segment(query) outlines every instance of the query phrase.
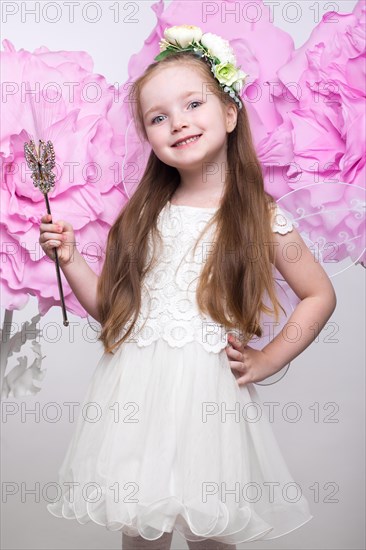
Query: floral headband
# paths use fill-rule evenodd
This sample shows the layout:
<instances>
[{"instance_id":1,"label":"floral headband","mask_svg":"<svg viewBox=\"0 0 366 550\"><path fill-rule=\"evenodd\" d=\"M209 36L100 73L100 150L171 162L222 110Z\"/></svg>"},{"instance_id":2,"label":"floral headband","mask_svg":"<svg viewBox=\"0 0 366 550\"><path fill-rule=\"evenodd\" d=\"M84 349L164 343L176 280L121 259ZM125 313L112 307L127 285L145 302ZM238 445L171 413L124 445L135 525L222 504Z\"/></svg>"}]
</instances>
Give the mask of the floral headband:
<instances>
[{"instance_id":1,"label":"floral headband","mask_svg":"<svg viewBox=\"0 0 366 550\"><path fill-rule=\"evenodd\" d=\"M166 28L164 32L164 38L159 43L161 53L155 57L155 61L160 61L172 53L187 51L192 51L195 55L208 61L211 67L211 70L225 92L227 92L238 105L240 110L243 106L242 102L237 95L242 89L244 80L248 75L239 69L242 66L236 67L236 57L228 41L215 34L209 33L203 33L199 27L192 25L181 25Z\"/></svg>"}]
</instances>

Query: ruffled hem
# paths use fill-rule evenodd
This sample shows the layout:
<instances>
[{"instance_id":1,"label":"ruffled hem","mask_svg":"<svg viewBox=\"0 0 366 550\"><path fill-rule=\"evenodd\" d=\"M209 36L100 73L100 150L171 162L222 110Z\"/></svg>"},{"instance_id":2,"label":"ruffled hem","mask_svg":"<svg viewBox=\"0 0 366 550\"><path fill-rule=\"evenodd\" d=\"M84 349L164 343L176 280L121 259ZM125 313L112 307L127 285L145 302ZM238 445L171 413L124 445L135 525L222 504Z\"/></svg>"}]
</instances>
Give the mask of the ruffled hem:
<instances>
[{"instance_id":1,"label":"ruffled hem","mask_svg":"<svg viewBox=\"0 0 366 550\"><path fill-rule=\"evenodd\" d=\"M231 515L227 506L222 502L217 517L208 517L201 512L185 505L173 496L146 505L138 504L134 507L134 511L126 509L119 519L107 519L106 509L107 505L105 499L95 506L91 503L86 504L85 513L79 515L72 503L66 499L47 505L48 510L54 517L77 520L81 524L93 522L111 531L120 531L129 536L140 536L151 541L159 539L166 532L177 531L185 540L196 541L211 539L228 544L237 544L257 540L267 540L281 537L303 526L314 517L310 514L293 514L291 509L278 509L274 511L285 518L282 528L271 526L258 516L255 511L248 506L244 506L235 510L235 516ZM271 514L275 513L272 508Z\"/></svg>"},{"instance_id":2,"label":"ruffled hem","mask_svg":"<svg viewBox=\"0 0 366 550\"><path fill-rule=\"evenodd\" d=\"M211 539L230 544L280 537L300 527L313 518L306 500L287 468L266 415L251 419L249 411L254 404L257 416L261 402L253 385L238 386L225 351L215 354L207 353L200 344L193 342L180 349L172 348L162 339L142 348L132 343L122 345L115 355L103 354L92 377L65 457L59 472L59 484L62 488L57 500L46 507L56 517L76 520L82 524L92 521L110 530L118 530L130 536L140 536L148 540L156 540L166 532L178 531L187 541ZM248 412L246 420L232 411ZM286 489L295 487L295 495L287 496ZM91 415L86 412L90 403L95 412Z\"/></svg>"}]
</instances>

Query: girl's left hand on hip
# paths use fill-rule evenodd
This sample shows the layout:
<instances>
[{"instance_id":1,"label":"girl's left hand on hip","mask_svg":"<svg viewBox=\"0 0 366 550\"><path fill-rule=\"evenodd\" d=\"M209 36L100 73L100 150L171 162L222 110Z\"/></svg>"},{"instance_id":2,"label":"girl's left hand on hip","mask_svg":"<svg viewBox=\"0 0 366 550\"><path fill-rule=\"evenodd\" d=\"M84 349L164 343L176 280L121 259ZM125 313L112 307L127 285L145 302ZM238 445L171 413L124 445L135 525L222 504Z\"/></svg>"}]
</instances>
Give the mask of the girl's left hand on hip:
<instances>
[{"instance_id":1,"label":"girl's left hand on hip","mask_svg":"<svg viewBox=\"0 0 366 550\"><path fill-rule=\"evenodd\" d=\"M226 353L229 359L231 369L237 380L238 385L244 385L248 383L255 383L263 380L276 372L273 367L269 363L268 355L247 345L244 346L236 337L231 334L228 334L228 341L231 346L229 344L225 349Z\"/></svg>"}]
</instances>

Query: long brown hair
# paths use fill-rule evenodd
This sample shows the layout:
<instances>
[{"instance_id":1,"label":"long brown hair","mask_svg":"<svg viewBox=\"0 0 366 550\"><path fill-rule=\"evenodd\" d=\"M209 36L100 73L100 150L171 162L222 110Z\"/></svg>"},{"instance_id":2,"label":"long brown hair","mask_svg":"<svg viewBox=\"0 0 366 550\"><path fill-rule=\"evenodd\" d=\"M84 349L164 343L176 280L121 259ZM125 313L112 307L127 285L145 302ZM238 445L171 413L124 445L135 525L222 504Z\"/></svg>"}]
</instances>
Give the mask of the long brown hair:
<instances>
[{"instance_id":1,"label":"long brown hair","mask_svg":"<svg viewBox=\"0 0 366 550\"><path fill-rule=\"evenodd\" d=\"M262 336L259 318L261 312L274 313L278 321L280 303L276 297L271 264L274 260L273 234L271 228L273 197L265 191L261 167L254 148L245 105L238 112L236 128L228 134L227 155L228 168L226 173L224 193L219 207L212 218L211 223L216 222L215 253L209 255L202 269L196 292L198 308L214 320L230 329L237 329L247 342L253 335ZM139 314L141 303L141 284L143 278L152 265L152 261L147 262L148 234L152 235L155 249L156 238L160 239L156 224L159 213L171 198L179 185L180 177L177 169L165 164L151 151L144 174L136 190L119 214L108 234L105 261L98 281L97 292L99 318L102 328L99 338L103 343L105 352L110 353L130 337ZM223 91L207 64L189 52L168 55L161 61L150 64L142 75L131 85L129 103L138 133L142 139L147 140L140 100L141 88L157 70L172 63L181 65L185 64L201 72L213 93L226 104L233 101L227 93ZM274 309L268 308L262 300L266 290ZM129 319L131 324L122 338L117 339Z\"/></svg>"}]
</instances>

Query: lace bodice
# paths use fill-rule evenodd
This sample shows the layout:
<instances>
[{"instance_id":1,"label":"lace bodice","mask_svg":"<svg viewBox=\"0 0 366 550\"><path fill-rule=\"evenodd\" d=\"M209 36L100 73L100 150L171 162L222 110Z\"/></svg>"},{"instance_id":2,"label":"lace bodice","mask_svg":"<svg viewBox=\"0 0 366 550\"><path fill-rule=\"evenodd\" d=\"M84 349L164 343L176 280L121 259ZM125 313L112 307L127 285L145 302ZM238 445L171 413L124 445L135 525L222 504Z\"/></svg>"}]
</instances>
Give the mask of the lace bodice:
<instances>
[{"instance_id":1,"label":"lace bodice","mask_svg":"<svg viewBox=\"0 0 366 550\"><path fill-rule=\"evenodd\" d=\"M213 252L214 240L213 241L214 224L201 236L194 252L194 247L201 232L216 212L216 208L206 208L175 205L168 202L159 214L157 226L162 238L163 247L159 251L153 267L144 278L142 288L142 307L135 326L127 342L136 342L139 347L147 346L161 337L171 346L180 348L189 342L196 341L208 351L217 353L227 345L227 333L225 327L199 312L195 295L200 273L209 254ZM292 230L293 226L289 216L277 205L272 218L272 231L284 234ZM149 261L152 257L153 251L152 241L150 237L149 242ZM131 320L122 333L130 326Z\"/></svg>"}]
</instances>

